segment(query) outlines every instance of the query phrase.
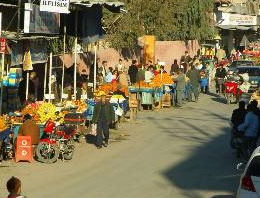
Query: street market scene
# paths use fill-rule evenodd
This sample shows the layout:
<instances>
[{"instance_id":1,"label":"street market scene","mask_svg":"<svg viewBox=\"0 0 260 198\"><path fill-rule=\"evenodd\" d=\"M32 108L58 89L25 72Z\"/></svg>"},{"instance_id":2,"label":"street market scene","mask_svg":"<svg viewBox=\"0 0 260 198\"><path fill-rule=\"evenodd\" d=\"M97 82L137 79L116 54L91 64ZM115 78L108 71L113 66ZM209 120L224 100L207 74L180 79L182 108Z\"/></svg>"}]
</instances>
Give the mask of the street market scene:
<instances>
[{"instance_id":1,"label":"street market scene","mask_svg":"<svg viewBox=\"0 0 260 198\"><path fill-rule=\"evenodd\" d=\"M260 0L137 0L133 1L121 0L0 0L0 198L69 198L75 196L99 198L173 198L260 198Z\"/></svg>"}]
</instances>

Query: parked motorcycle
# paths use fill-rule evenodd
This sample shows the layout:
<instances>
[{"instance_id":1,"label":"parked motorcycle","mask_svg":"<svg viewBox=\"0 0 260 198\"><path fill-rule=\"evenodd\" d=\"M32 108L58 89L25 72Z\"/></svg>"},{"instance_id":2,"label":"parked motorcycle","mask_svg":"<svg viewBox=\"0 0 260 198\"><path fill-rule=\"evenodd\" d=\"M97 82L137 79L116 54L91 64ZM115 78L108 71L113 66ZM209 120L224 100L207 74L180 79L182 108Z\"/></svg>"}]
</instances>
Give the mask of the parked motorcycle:
<instances>
[{"instance_id":1,"label":"parked motorcycle","mask_svg":"<svg viewBox=\"0 0 260 198\"><path fill-rule=\"evenodd\" d=\"M69 126L63 125L65 126L56 126L55 122L49 121L46 124L43 137L38 145L36 149L36 156L38 161L45 163L52 163L56 162L59 157L63 160L71 160L73 156L75 147L74 144L73 136L74 136L76 132L75 128Z\"/></svg>"},{"instance_id":2,"label":"parked motorcycle","mask_svg":"<svg viewBox=\"0 0 260 198\"><path fill-rule=\"evenodd\" d=\"M8 129L8 133L6 137L5 139L4 137L4 139L0 141L0 161L3 160L9 160L13 159L14 155L14 147L13 134L12 130Z\"/></svg>"},{"instance_id":3,"label":"parked motorcycle","mask_svg":"<svg viewBox=\"0 0 260 198\"><path fill-rule=\"evenodd\" d=\"M83 114L79 113L69 113L65 115L64 120L65 125L71 127L69 128L73 128L77 131L76 132L74 135L74 140L79 143L81 143L86 131L85 123L85 119Z\"/></svg>"},{"instance_id":4,"label":"parked motorcycle","mask_svg":"<svg viewBox=\"0 0 260 198\"><path fill-rule=\"evenodd\" d=\"M242 95L242 91L239 88L239 84L236 82L232 81L228 81L224 83L225 87L225 95L227 103L228 104L230 104L235 98L236 103L239 102L240 96Z\"/></svg>"}]
</instances>

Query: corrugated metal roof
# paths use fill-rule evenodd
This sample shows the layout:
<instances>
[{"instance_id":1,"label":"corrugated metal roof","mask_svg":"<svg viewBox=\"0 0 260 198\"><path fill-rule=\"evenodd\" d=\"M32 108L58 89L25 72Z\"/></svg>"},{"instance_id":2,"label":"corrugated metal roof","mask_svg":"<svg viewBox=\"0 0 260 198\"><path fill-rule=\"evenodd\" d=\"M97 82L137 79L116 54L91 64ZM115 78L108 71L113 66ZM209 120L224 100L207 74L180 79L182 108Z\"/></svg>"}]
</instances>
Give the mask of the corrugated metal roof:
<instances>
[{"instance_id":1,"label":"corrugated metal roof","mask_svg":"<svg viewBox=\"0 0 260 198\"><path fill-rule=\"evenodd\" d=\"M89 7L91 7L93 5L107 5L109 6L120 7L124 5L124 3L119 1L107 0L70 0L70 2L71 4L82 5Z\"/></svg>"}]
</instances>

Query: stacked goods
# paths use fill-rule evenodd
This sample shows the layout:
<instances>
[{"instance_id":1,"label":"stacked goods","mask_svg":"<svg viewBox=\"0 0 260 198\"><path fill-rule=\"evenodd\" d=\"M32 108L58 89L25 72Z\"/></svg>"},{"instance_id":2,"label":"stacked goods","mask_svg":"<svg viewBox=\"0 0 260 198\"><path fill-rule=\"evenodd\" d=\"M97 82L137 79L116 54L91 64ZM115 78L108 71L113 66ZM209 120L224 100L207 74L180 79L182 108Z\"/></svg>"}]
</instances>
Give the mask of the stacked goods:
<instances>
[{"instance_id":1,"label":"stacked goods","mask_svg":"<svg viewBox=\"0 0 260 198\"><path fill-rule=\"evenodd\" d=\"M108 93L113 92L117 90L117 83L115 82L111 83L103 84L99 87L99 91L103 91L107 94L110 94Z\"/></svg>"},{"instance_id":2,"label":"stacked goods","mask_svg":"<svg viewBox=\"0 0 260 198\"><path fill-rule=\"evenodd\" d=\"M22 112L22 116L25 116L27 114L31 115L35 121L37 121L39 117L37 112L39 108L40 107L38 103L32 103L28 105L22 110L21 114Z\"/></svg>"},{"instance_id":3,"label":"stacked goods","mask_svg":"<svg viewBox=\"0 0 260 198\"><path fill-rule=\"evenodd\" d=\"M78 107L77 110L79 112L85 112L88 107L86 103L85 102L80 100L77 100L72 102L73 105Z\"/></svg>"},{"instance_id":4,"label":"stacked goods","mask_svg":"<svg viewBox=\"0 0 260 198\"><path fill-rule=\"evenodd\" d=\"M51 103L44 102L39 108L37 112L37 115L38 113L40 123L44 123L48 121L50 119L54 121L56 120L56 114L55 116L56 111L56 107Z\"/></svg>"},{"instance_id":5,"label":"stacked goods","mask_svg":"<svg viewBox=\"0 0 260 198\"><path fill-rule=\"evenodd\" d=\"M170 107L171 105L171 95L169 94L163 94L162 99L162 107Z\"/></svg>"},{"instance_id":6,"label":"stacked goods","mask_svg":"<svg viewBox=\"0 0 260 198\"><path fill-rule=\"evenodd\" d=\"M98 90L98 91L102 91L106 93L106 95L107 95L117 90L117 88L119 84L116 82L112 82L114 83L109 83L101 85ZM127 97L128 94L128 90L127 86L121 86L120 89L120 91L124 92Z\"/></svg>"},{"instance_id":7,"label":"stacked goods","mask_svg":"<svg viewBox=\"0 0 260 198\"><path fill-rule=\"evenodd\" d=\"M8 127L8 126L4 117L2 116L0 116L0 132L4 131L9 128Z\"/></svg>"},{"instance_id":8,"label":"stacked goods","mask_svg":"<svg viewBox=\"0 0 260 198\"><path fill-rule=\"evenodd\" d=\"M156 75L154 79L152 81L153 86L156 87L161 87L166 84L173 84L173 80L171 76L170 77L167 73L164 73Z\"/></svg>"},{"instance_id":9,"label":"stacked goods","mask_svg":"<svg viewBox=\"0 0 260 198\"><path fill-rule=\"evenodd\" d=\"M125 100L124 96L120 95L112 95L110 99L110 103L119 103L117 102L122 103L124 100L125 102Z\"/></svg>"},{"instance_id":10,"label":"stacked goods","mask_svg":"<svg viewBox=\"0 0 260 198\"><path fill-rule=\"evenodd\" d=\"M134 87L137 88L149 89L153 88L153 85L145 82L144 81L140 81L140 82L134 84Z\"/></svg>"}]
</instances>

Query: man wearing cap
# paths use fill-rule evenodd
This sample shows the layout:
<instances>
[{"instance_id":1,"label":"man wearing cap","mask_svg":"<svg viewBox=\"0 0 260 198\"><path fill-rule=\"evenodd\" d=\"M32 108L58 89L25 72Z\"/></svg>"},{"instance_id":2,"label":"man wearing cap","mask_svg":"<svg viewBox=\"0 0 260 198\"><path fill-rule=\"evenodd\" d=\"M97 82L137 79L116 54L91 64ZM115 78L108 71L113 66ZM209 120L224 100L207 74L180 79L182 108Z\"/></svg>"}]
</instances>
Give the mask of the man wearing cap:
<instances>
[{"instance_id":1,"label":"man wearing cap","mask_svg":"<svg viewBox=\"0 0 260 198\"><path fill-rule=\"evenodd\" d=\"M108 146L109 134L109 124L115 121L115 113L111 104L106 101L106 97L105 93L100 93L100 102L95 105L93 114L93 118L92 120L94 124L97 124L97 140L96 145L99 150L100 148L101 150L102 146L107 147Z\"/></svg>"}]
</instances>

